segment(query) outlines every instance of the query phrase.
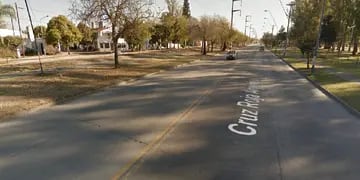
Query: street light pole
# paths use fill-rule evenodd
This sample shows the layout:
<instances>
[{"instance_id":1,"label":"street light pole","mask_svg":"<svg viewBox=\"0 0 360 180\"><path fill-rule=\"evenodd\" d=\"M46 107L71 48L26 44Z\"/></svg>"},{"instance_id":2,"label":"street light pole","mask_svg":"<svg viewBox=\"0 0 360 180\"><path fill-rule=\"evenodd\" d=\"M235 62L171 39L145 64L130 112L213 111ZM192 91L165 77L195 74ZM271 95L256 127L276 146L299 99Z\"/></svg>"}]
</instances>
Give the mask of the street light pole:
<instances>
[{"instance_id":1,"label":"street light pole","mask_svg":"<svg viewBox=\"0 0 360 180\"><path fill-rule=\"evenodd\" d=\"M295 3L294 2L290 2L292 3L286 5L290 6L290 8L288 18L287 31L286 42L283 54L283 57L285 57L287 52L287 50L289 43L289 35L290 35L289 31L291 19L292 12L293 10L293 6L295 6Z\"/></svg>"},{"instance_id":2,"label":"street light pole","mask_svg":"<svg viewBox=\"0 0 360 180\"><path fill-rule=\"evenodd\" d=\"M316 59L318 54L318 50L320 45L320 40L322 28L322 24L324 16L325 6L325 2L327 1L323 0L322 1L322 7L320 21L318 35L315 48L314 49L312 64L311 74L312 73L314 73L316 64Z\"/></svg>"},{"instance_id":3,"label":"street light pole","mask_svg":"<svg viewBox=\"0 0 360 180\"><path fill-rule=\"evenodd\" d=\"M268 12L270 15L272 19L274 24L275 24L275 25L278 30L278 26L275 19L272 14L270 10L264 10L264 12Z\"/></svg>"},{"instance_id":4,"label":"street light pole","mask_svg":"<svg viewBox=\"0 0 360 180\"><path fill-rule=\"evenodd\" d=\"M39 22L40 20L40 24L42 24L42 20L49 17L49 15L47 15L45 16L41 18L40 18Z\"/></svg>"}]
</instances>

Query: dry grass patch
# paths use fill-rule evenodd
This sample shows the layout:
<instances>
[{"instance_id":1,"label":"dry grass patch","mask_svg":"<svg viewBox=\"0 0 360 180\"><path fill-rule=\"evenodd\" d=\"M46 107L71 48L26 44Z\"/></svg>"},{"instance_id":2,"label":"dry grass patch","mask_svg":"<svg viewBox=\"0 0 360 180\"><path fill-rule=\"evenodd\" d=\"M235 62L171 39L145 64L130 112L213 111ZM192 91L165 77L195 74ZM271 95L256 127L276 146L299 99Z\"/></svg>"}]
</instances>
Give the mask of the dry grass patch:
<instances>
[{"instance_id":1,"label":"dry grass patch","mask_svg":"<svg viewBox=\"0 0 360 180\"><path fill-rule=\"evenodd\" d=\"M170 69L178 65L190 62L202 58L199 53L185 50L175 51L162 51L122 55L120 58L120 68L117 69L113 68L113 60L110 56L97 59L80 59L66 60L44 63L44 67L46 74L42 76L38 75L38 64L34 63L30 64L0 66L0 120L19 112L37 107L44 104L54 103L55 104L92 92L96 91L102 88L113 85L121 81L139 78L147 74ZM15 72L21 74L16 76L6 77L6 72L11 74Z\"/></svg>"}]
</instances>

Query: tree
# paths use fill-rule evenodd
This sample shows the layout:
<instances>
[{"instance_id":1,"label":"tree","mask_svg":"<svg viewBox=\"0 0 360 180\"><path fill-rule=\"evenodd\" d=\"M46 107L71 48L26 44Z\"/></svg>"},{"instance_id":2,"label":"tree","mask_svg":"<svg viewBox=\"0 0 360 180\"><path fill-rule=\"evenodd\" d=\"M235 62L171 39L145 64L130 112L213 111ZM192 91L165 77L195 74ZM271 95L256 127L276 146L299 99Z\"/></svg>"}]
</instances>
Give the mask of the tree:
<instances>
[{"instance_id":1,"label":"tree","mask_svg":"<svg viewBox=\"0 0 360 180\"><path fill-rule=\"evenodd\" d=\"M283 26L281 26L280 29L275 38L275 42L273 42L273 45L276 45L286 41L287 37L287 32L285 32L285 27Z\"/></svg>"},{"instance_id":2,"label":"tree","mask_svg":"<svg viewBox=\"0 0 360 180\"><path fill-rule=\"evenodd\" d=\"M194 17L190 17L188 20L187 35L188 33L188 40L192 41L193 46L194 44L194 42L198 40L201 40L200 36L199 21L198 19Z\"/></svg>"},{"instance_id":3,"label":"tree","mask_svg":"<svg viewBox=\"0 0 360 180\"><path fill-rule=\"evenodd\" d=\"M220 16L216 15L212 18L214 18L214 25L217 41L221 47L221 50L224 51L227 49L227 43L232 40L230 39L236 37L234 36L232 37L231 35L232 33L230 27L230 23L227 19L227 18Z\"/></svg>"},{"instance_id":4,"label":"tree","mask_svg":"<svg viewBox=\"0 0 360 180\"><path fill-rule=\"evenodd\" d=\"M185 42L188 38L188 19L184 16L182 16L181 12L181 8L179 5L177 0L166 0L167 7L168 11L164 13L163 13L160 19L161 24L164 26L165 30L166 31L162 34L166 36L167 37L163 39L168 43L170 42L174 43L178 43Z\"/></svg>"},{"instance_id":5,"label":"tree","mask_svg":"<svg viewBox=\"0 0 360 180\"><path fill-rule=\"evenodd\" d=\"M353 0L355 1L351 1L353 6L352 5L350 10L351 12L351 16L353 20L355 27L353 33L353 43L354 45L352 54L355 55L357 54L358 50L358 45L359 41L358 37L360 32L360 2L357 0Z\"/></svg>"},{"instance_id":6,"label":"tree","mask_svg":"<svg viewBox=\"0 0 360 180\"><path fill-rule=\"evenodd\" d=\"M119 52L117 46L119 38L123 35L127 27L124 25L132 23L130 22L142 21L148 19L150 16L149 6L148 0L91 0L73 0L71 11L72 13L77 19L85 21L90 20L101 20L107 22L111 25L111 36L114 47L114 56L115 68L119 68Z\"/></svg>"},{"instance_id":7,"label":"tree","mask_svg":"<svg viewBox=\"0 0 360 180\"><path fill-rule=\"evenodd\" d=\"M238 47L242 46L246 41L247 40L247 36L245 35L241 32L237 30L236 31L235 29L234 34L232 38L233 46Z\"/></svg>"},{"instance_id":8,"label":"tree","mask_svg":"<svg viewBox=\"0 0 360 180\"><path fill-rule=\"evenodd\" d=\"M127 24L126 27L127 27L124 32L124 37L127 42L129 45L130 49L135 50L135 48L138 48L138 50L141 50L143 45L144 45L145 41L149 39L150 35L150 25L147 23L139 21L134 21L136 22L132 22L132 24Z\"/></svg>"},{"instance_id":9,"label":"tree","mask_svg":"<svg viewBox=\"0 0 360 180\"><path fill-rule=\"evenodd\" d=\"M188 35L187 32L187 19L183 16L177 16L176 18L175 16L173 23L171 27L170 40L174 43L180 43L186 40Z\"/></svg>"},{"instance_id":10,"label":"tree","mask_svg":"<svg viewBox=\"0 0 360 180\"><path fill-rule=\"evenodd\" d=\"M167 40L168 42L167 38L171 35L169 35L170 33L168 29L163 24L159 23L160 24L156 24L151 28L150 33L151 31L151 36L150 43L152 44L156 44L158 50L160 47L161 46L166 46Z\"/></svg>"},{"instance_id":11,"label":"tree","mask_svg":"<svg viewBox=\"0 0 360 180\"><path fill-rule=\"evenodd\" d=\"M325 15L322 25L322 30L320 39L325 43L325 48L328 49L331 47L333 47L333 45L337 38L337 35L336 24L335 24L333 16L329 15L327 15L326 17Z\"/></svg>"},{"instance_id":12,"label":"tree","mask_svg":"<svg viewBox=\"0 0 360 180\"><path fill-rule=\"evenodd\" d=\"M7 36L3 38L3 42L0 42L1 43L0 45L4 47L9 48L13 50L15 50L17 48L23 43L23 39L21 37L17 36Z\"/></svg>"},{"instance_id":13,"label":"tree","mask_svg":"<svg viewBox=\"0 0 360 180\"><path fill-rule=\"evenodd\" d=\"M189 0L184 0L182 12L182 15L186 17L186 18L190 18L191 17L191 13Z\"/></svg>"},{"instance_id":14,"label":"tree","mask_svg":"<svg viewBox=\"0 0 360 180\"><path fill-rule=\"evenodd\" d=\"M48 30L47 31L46 36L46 40L48 44L56 45L56 44L60 42L61 38L61 32L57 29L50 29Z\"/></svg>"},{"instance_id":15,"label":"tree","mask_svg":"<svg viewBox=\"0 0 360 180\"><path fill-rule=\"evenodd\" d=\"M264 34L261 40L266 47L270 47L272 45L273 39L273 35L270 33L264 33Z\"/></svg>"},{"instance_id":16,"label":"tree","mask_svg":"<svg viewBox=\"0 0 360 180\"><path fill-rule=\"evenodd\" d=\"M16 19L16 12L13 6L9 5L5 5L1 4L1 0L0 2L0 27L3 28L6 26L6 25L3 20L2 18L5 17L9 17L13 20L14 19Z\"/></svg>"},{"instance_id":17,"label":"tree","mask_svg":"<svg viewBox=\"0 0 360 180\"><path fill-rule=\"evenodd\" d=\"M46 30L47 32L46 28L47 29L45 26L36 26L34 29L34 36L37 37L45 38L46 36Z\"/></svg>"},{"instance_id":18,"label":"tree","mask_svg":"<svg viewBox=\"0 0 360 180\"><path fill-rule=\"evenodd\" d=\"M246 36L238 31L235 30L231 32L230 27L230 22L224 17L217 15L212 16L203 16L198 20L192 17L188 21L188 30L189 28L188 34L189 38L193 40L202 40L202 52L205 56L208 51L213 51L216 46L220 47L224 51L225 51L229 42L234 42L238 46L243 45L246 40Z\"/></svg>"},{"instance_id":19,"label":"tree","mask_svg":"<svg viewBox=\"0 0 360 180\"><path fill-rule=\"evenodd\" d=\"M93 45L96 40L97 36L97 32L94 30L93 30L88 26L85 23L81 22L77 25L77 26L82 36L81 41L80 39L80 44L85 46L88 51L89 46Z\"/></svg>"},{"instance_id":20,"label":"tree","mask_svg":"<svg viewBox=\"0 0 360 180\"><path fill-rule=\"evenodd\" d=\"M293 22L293 26L291 30L291 38L296 42L296 46L299 48L303 55L307 54L307 67L309 68L310 61L310 57L312 54L313 48L315 47L315 43L317 38L318 27L320 23L319 21L320 17L319 8L320 10L321 5L320 1L310 1L296 0L295 2L296 4L294 12L291 18L292 18Z\"/></svg>"},{"instance_id":21,"label":"tree","mask_svg":"<svg viewBox=\"0 0 360 180\"><path fill-rule=\"evenodd\" d=\"M46 39L48 43L54 45L58 43L59 42L66 48L68 53L70 53L69 47L74 44L79 43L82 37L80 32L76 26L64 16L62 15L58 15L60 16L54 17L49 21L47 30Z\"/></svg>"},{"instance_id":22,"label":"tree","mask_svg":"<svg viewBox=\"0 0 360 180\"><path fill-rule=\"evenodd\" d=\"M210 33L210 29L212 29L211 25L211 21L212 21L210 16L202 16L201 18L200 16L199 27L199 34L201 38L202 42L202 54L205 55L207 54L207 40L209 39Z\"/></svg>"},{"instance_id":23,"label":"tree","mask_svg":"<svg viewBox=\"0 0 360 180\"><path fill-rule=\"evenodd\" d=\"M170 16L179 16L181 13L181 9L177 0L165 0L168 10L167 14Z\"/></svg>"}]
</instances>

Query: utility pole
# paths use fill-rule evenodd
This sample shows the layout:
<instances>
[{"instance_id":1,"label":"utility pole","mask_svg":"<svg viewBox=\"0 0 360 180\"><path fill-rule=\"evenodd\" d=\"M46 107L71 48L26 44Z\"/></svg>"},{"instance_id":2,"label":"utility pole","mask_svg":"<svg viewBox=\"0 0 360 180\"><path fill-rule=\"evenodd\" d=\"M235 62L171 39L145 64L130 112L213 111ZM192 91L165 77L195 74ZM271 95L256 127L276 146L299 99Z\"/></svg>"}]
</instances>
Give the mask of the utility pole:
<instances>
[{"instance_id":1,"label":"utility pole","mask_svg":"<svg viewBox=\"0 0 360 180\"><path fill-rule=\"evenodd\" d=\"M278 30L278 26L275 19L270 10L264 10L264 12L268 12L270 15L272 19L274 24L275 24L275 25Z\"/></svg>"},{"instance_id":2,"label":"utility pole","mask_svg":"<svg viewBox=\"0 0 360 180\"><path fill-rule=\"evenodd\" d=\"M251 16L250 15L246 15L245 20L245 31L244 32L245 36L248 36L247 35L247 26L248 28L247 23L251 21L250 17L251 19ZM247 37L246 37L246 41L247 41ZM248 18L249 18L249 19L248 20Z\"/></svg>"},{"instance_id":3,"label":"utility pole","mask_svg":"<svg viewBox=\"0 0 360 180\"><path fill-rule=\"evenodd\" d=\"M17 3L15 3L16 13L18 24L19 31L20 33L20 37L22 37L22 31L20 21L19 15L19 11L18 8Z\"/></svg>"},{"instance_id":4,"label":"utility pole","mask_svg":"<svg viewBox=\"0 0 360 180\"><path fill-rule=\"evenodd\" d=\"M271 36L272 40L271 47L272 49L274 45L274 25L272 25L272 38Z\"/></svg>"},{"instance_id":5,"label":"utility pole","mask_svg":"<svg viewBox=\"0 0 360 180\"><path fill-rule=\"evenodd\" d=\"M287 31L286 42L283 54L283 57L285 57L287 52L287 50L289 43L289 37L290 33L289 32L291 19L293 8L294 5L295 7L295 3L293 2L290 3L286 5L290 6L290 8L288 18Z\"/></svg>"},{"instance_id":6,"label":"utility pole","mask_svg":"<svg viewBox=\"0 0 360 180\"><path fill-rule=\"evenodd\" d=\"M15 1L15 6L17 19L18 25L20 36L22 39L22 30L20 20L19 13L19 9L16 2ZM24 58L25 56L25 50L24 43L22 43L22 50L21 48Z\"/></svg>"},{"instance_id":7,"label":"utility pole","mask_svg":"<svg viewBox=\"0 0 360 180\"><path fill-rule=\"evenodd\" d=\"M251 34L252 28L252 24L250 24L249 31L249 37L251 40Z\"/></svg>"},{"instance_id":8,"label":"utility pole","mask_svg":"<svg viewBox=\"0 0 360 180\"><path fill-rule=\"evenodd\" d=\"M322 1L322 7L320 21L318 35L315 48L314 49L313 55L312 66L311 73L314 73L316 64L316 59L318 54L318 50L320 45L320 40L322 28L322 24L324 16L325 6L325 2L327 1L323 0Z\"/></svg>"},{"instance_id":9,"label":"utility pole","mask_svg":"<svg viewBox=\"0 0 360 180\"><path fill-rule=\"evenodd\" d=\"M12 28L13 34L13 36L17 35L15 33L15 29L13 19L13 17L10 17L11 21Z\"/></svg>"},{"instance_id":10,"label":"utility pole","mask_svg":"<svg viewBox=\"0 0 360 180\"><path fill-rule=\"evenodd\" d=\"M240 1L241 5L242 4L242 0L232 0L232 4L231 17L231 31L233 29L233 25L234 15L235 12L239 12L242 13L240 11L242 10L238 9L234 10L234 5L235 1Z\"/></svg>"},{"instance_id":11,"label":"utility pole","mask_svg":"<svg viewBox=\"0 0 360 180\"><path fill-rule=\"evenodd\" d=\"M36 37L34 39L35 43L35 47L37 51L39 63L41 71L41 74L44 74L42 63L40 57L40 53L39 51L37 42ZM34 34L35 34L34 31L34 29L32 19L30 13L28 4L27 0L25 0L26 7L30 22L31 28Z\"/></svg>"},{"instance_id":12,"label":"utility pole","mask_svg":"<svg viewBox=\"0 0 360 180\"><path fill-rule=\"evenodd\" d=\"M231 24L230 31L232 35L233 31L233 27L234 13L236 12L240 12L240 17L241 15L241 10L239 9L234 9L234 5L235 1L240 1L241 5L242 4L242 0L231 0L232 2L231 17ZM232 42L230 42L230 49L232 49Z\"/></svg>"}]
</instances>

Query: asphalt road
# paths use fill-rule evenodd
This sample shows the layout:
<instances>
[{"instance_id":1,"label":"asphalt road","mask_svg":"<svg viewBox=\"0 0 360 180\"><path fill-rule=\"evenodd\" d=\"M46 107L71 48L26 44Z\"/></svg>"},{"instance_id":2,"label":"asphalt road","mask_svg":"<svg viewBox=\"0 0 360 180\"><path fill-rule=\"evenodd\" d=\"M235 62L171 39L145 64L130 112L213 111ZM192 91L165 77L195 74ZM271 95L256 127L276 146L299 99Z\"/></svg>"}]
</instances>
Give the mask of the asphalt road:
<instances>
[{"instance_id":1,"label":"asphalt road","mask_svg":"<svg viewBox=\"0 0 360 180\"><path fill-rule=\"evenodd\" d=\"M268 52L258 52L258 47L248 47L240 52L240 59L233 61L212 60L199 62L171 71L162 73L145 78L130 85L121 85L71 102L35 112L25 114L8 122L0 123L0 179L95 179L143 179L147 180L158 179L170 180L174 179L285 180L360 180L360 122L358 118L350 114L339 104L322 93L278 59Z\"/></svg>"}]
</instances>

